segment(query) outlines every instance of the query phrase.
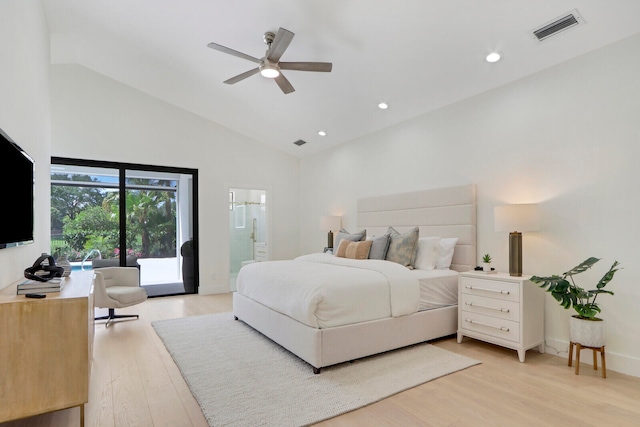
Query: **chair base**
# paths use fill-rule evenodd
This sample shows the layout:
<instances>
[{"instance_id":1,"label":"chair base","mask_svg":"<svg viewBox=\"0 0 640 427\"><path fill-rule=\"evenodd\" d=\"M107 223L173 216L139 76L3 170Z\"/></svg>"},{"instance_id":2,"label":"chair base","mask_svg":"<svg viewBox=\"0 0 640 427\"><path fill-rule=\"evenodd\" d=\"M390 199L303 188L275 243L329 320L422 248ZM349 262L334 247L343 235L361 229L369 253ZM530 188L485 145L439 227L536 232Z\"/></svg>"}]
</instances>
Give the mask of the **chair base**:
<instances>
[{"instance_id":1,"label":"chair base","mask_svg":"<svg viewBox=\"0 0 640 427\"><path fill-rule=\"evenodd\" d=\"M123 315L115 314L115 309L111 308L109 308L109 314L106 316L95 317L94 320L107 320L106 325L104 326L109 327L110 323L115 319L130 318L134 318L138 319L140 315Z\"/></svg>"}]
</instances>

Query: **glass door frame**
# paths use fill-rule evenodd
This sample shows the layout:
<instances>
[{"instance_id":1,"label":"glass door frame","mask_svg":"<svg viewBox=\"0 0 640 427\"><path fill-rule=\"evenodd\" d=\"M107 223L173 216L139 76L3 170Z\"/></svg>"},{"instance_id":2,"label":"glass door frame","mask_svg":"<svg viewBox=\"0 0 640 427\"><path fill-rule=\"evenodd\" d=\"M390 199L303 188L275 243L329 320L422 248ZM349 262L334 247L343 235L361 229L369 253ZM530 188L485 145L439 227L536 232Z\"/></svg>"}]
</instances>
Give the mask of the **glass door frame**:
<instances>
[{"instance_id":1,"label":"glass door frame","mask_svg":"<svg viewBox=\"0 0 640 427\"><path fill-rule=\"evenodd\" d=\"M198 170L196 169L150 165L116 162L60 157L51 157L51 165L59 164L73 166L117 169L119 172L119 191L121 195L121 200L127 200L122 196L126 194L126 174L128 170L172 173L179 174L191 175L193 179L191 200L192 198L192 220L194 263L194 294L198 294L199 284L199 251L198 190ZM121 232L126 229L126 203L119 203L119 212L120 248L127 248L127 239L126 232ZM120 266L126 266L126 251L122 250L119 254L119 260ZM181 243L177 242L178 248Z\"/></svg>"}]
</instances>

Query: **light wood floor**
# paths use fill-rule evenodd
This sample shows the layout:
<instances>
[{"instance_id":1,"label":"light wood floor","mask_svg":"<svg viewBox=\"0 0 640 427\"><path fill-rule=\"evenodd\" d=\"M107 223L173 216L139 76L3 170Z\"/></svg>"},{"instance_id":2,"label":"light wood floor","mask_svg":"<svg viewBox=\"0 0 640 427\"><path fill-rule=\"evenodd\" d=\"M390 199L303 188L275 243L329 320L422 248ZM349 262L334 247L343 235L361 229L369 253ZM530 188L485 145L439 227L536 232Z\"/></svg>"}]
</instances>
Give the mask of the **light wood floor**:
<instances>
[{"instance_id":1,"label":"light wood floor","mask_svg":"<svg viewBox=\"0 0 640 427\"><path fill-rule=\"evenodd\" d=\"M433 342L439 347L480 360L482 364L430 382L366 407L321 423L317 427L388 426L621 426L640 426L640 379L609 371L605 380L588 365L582 365L579 377L567 365L566 359L548 354L539 354L535 350L527 352L526 363L519 363L516 352L466 338L462 344L457 344L452 337ZM85 410L86 426L207 426L205 419L170 356L150 325L150 321L231 310L231 294L211 296L182 296L149 299L144 303L118 312L140 313L140 319L115 323L107 329L103 324L96 324L96 329L89 401ZM1 425L2 426L66 427L79 425L79 408L73 408Z\"/></svg>"}]
</instances>

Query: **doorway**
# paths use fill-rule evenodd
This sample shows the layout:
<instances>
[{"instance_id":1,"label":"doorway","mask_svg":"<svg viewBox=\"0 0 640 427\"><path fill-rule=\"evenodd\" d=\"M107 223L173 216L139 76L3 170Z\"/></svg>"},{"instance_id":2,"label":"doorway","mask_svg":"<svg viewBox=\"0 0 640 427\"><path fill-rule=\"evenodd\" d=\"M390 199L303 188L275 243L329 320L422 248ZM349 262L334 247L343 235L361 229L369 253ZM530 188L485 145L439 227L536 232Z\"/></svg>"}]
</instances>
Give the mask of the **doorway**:
<instances>
[{"instance_id":1,"label":"doorway","mask_svg":"<svg viewBox=\"0 0 640 427\"><path fill-rule=\"evenodd\" d=\"M252 189L230 188L229 193L229 219L230 241L230 291L236 291L236 281L238 273L243 266L251 263L265 261L269 259L267 223L267 194L266 190Z\"/></svg>"}]
</instances>

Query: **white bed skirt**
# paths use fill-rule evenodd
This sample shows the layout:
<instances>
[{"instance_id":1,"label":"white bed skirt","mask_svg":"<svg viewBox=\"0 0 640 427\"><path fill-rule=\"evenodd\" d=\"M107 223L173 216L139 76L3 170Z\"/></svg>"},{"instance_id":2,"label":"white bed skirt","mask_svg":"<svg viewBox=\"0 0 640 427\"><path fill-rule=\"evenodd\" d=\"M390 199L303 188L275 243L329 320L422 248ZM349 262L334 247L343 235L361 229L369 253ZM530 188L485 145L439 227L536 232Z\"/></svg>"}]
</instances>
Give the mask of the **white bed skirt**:
<instances>
[{"instance_id":1,"label":"white bed skirt","mask_svg":"<svg viewBox=\"0 0 640 427\"><path fill-rule=\"evenodd\" d=\"M310 364L319 372L320 368L364 357L434 339L455 334L457 330L457 305L418 312L410 315L323 329L312 328L289 317L272 310L235 292L233 296L233 313L235 317L252 327Z\"/></svg>"}]
</instances>

